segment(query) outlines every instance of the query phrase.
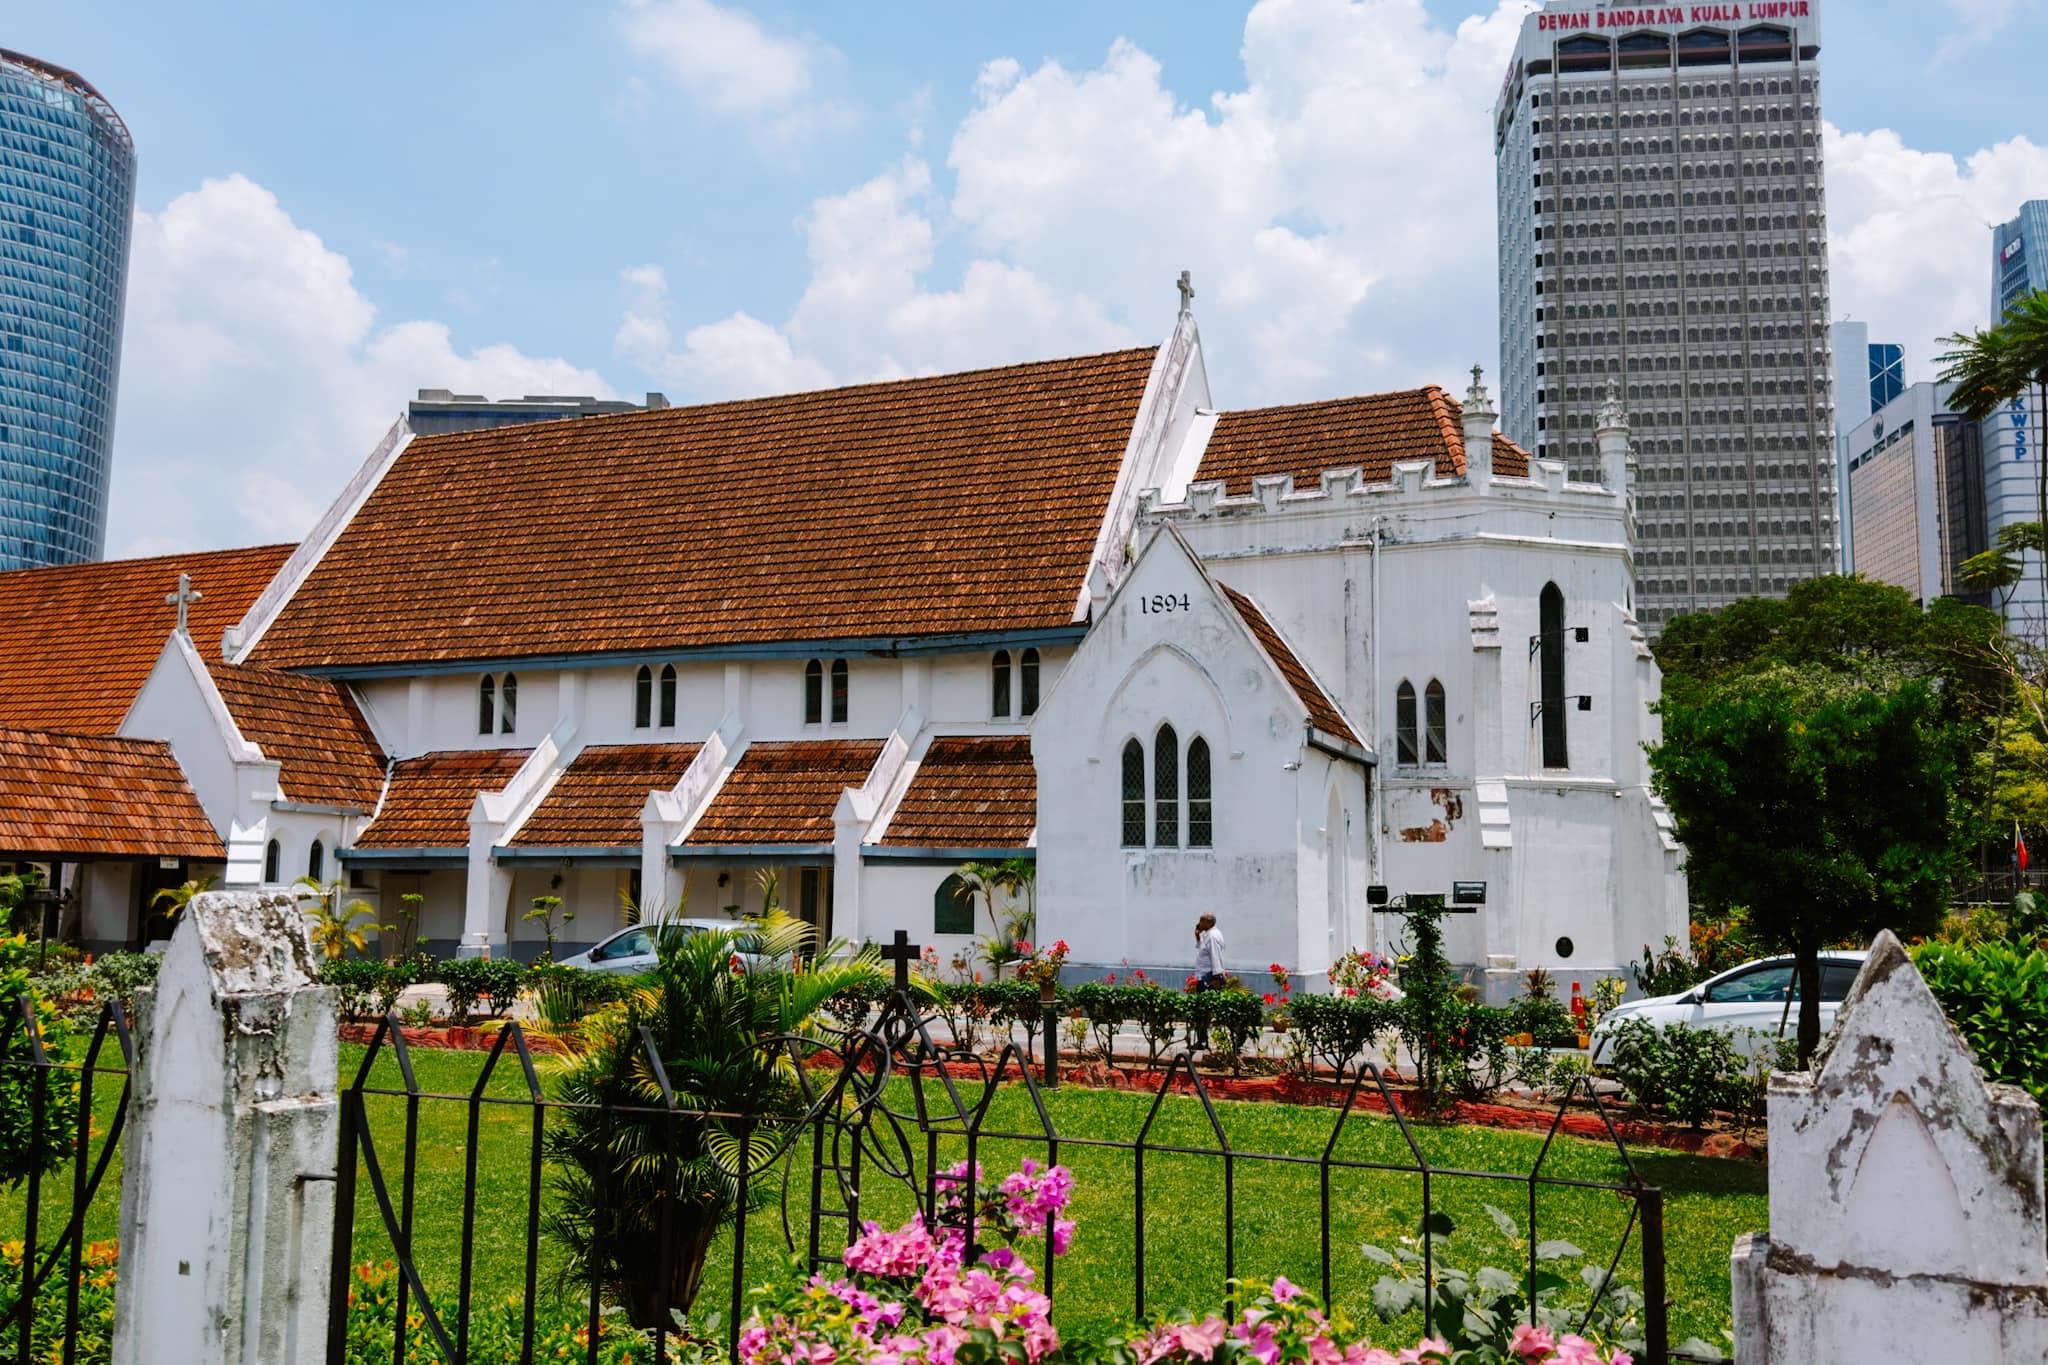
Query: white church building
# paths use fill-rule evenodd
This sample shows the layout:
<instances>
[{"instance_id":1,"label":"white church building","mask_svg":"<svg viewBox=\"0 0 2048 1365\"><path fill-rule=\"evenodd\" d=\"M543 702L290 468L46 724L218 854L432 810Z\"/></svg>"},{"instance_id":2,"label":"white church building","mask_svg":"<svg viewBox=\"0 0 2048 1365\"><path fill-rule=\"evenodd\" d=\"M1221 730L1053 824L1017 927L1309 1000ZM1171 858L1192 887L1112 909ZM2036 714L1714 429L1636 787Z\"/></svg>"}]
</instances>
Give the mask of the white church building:
<instances>
[{"instance_id":1,"label":"white church building","mask_svg":"<svg viewBox=\"0 0 2048 1365\"><path fill-rule=\"evenodd\" d=\"M1601 483L1579 484L1500 437L1478 371L1462 405L1437 388L1256 410L1218 410L1191 311L1161 347L777 397L425 437L397 424L315 528L219 632L170 630L113 736L172 755L212 833L168 852L38 848L34 811L0 812L0 857L65 857L83 940L115 946L145 935L145 886L188 872L234 886L341 880L389 923L402 897L418 895L428 946L443 953L532 955L542 931L525 917L537 897L561 897L567 945L588 945L622 923L622 907L711 917L758 910L769 871L783 905L838 939L885 939L900 929L949 958L996 928L954 895L961 863L1029 859L1040 938L1072 944L1075 979L1135 964L1176 982L1192 960L1194 917L1214 911L1246 976L1277 962L1314 982L1344 950L1394 946L1399 924L1369 904L1368 887L1432 894L1483 882L1484 904L1451 924L1452 955L1498 997L1539 965L1571 979L1611 974L1686 925L1681 853L1648 781L1660 676L1634 615L1628 427L1617 403L1603 416ZM0 725L33 728L7 707L35 681L0 678ZM0 605L35 586L30 572L0 576ZM208 592L207 556L188 556L191 593ZM136 592L188 596L135 570Z\"/></svg>"}]
</instances>

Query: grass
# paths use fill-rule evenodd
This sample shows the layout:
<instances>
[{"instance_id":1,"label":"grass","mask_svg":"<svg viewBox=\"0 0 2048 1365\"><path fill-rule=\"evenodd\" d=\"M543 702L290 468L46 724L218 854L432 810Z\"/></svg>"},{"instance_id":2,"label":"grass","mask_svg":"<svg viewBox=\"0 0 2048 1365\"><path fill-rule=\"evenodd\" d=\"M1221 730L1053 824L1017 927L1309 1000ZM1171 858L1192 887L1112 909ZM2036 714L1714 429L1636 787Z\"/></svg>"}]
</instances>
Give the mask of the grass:
<instances>
[{"instance_id":1,"label":"grass","mask_svg":"<svg viewBox=\"0 0 2048 1365\"><path fill-rule=\"evenodd\" d=\"M1718 1338L1729 1317L1728 1256L1735 1235L1766 1226L1765 1170L1761 1165L1637 1151L1636 1169L1665 1191L1672 1338ZM1218 1158L1150 1152L1145 1158L1144 1290L1148 1310L1218 1308L1225 1294L1223 1164ZM1058 1320L1072 1328L1104 1327L1132 1316L1138 1280L1133 1154L1067 1143L1058 1155L1076 1174L1077 1245L1054 1269ZM1237 1274L1321 1285L1318 1167L1240 1158L1233 1162ZM523 1286L531 1110L485 1104L479 1123L475 1297L516 1295ZM458 1283L468 1105L460 1100L419 1101L415 1202L415 1259L438 1306L453 1303ZM1421 1210L1421 1179L1412 1172L1335 1170L1331 1180L1332 1268L1336 1303L1358 1320L1370 1323L1369 1290L1380 1272L1357 1250L1362 1242L1390 1245L1413 1233ZM1525 1265L1526 1250L1510 1242L1483 1212L1489 1202L1507 1211L1527 1232L1529 1184L1437 1177L1430 1193L1459 1229L1443 1256L1461 1267ZM1217 1117L1233 1151L1315 1158L1330 1140L1335 1111L1271 1103L1217 1102ZM1604 1266L1628 1223L1629 1204L1611 1191L1544 1186L1537 1191L1539 1236L1570 1240ZM1540 1135L1473 1127L1416 1125L1413 1134L1433 1167L1526 1174L1543 1146ZM1146 1118L1148 1096L1072 1088L1044 1096L1053 1125L1065 1137L1132 1141ZM1409 1163L1406 1142L1390 1119L1354 1114L1345 1121L1333 1155L1342 1160ZM1544 1160L1544 1174L1587 1181L1621 1181L1624 1167L1613 1147L1560 1136ZM397 1205L406 1119L404 1099L374 1095L368 1102L371 1133ZM785 1272L782 1206L751 1219L743 1283L752 1286ZM422 1090L466 1096L480 1071L479 1054L420 1050L412 1058ZM1197 1101L1169 1096L1148 1139L1150 1143L1213 1148L1217 1139ZM388 1259L391 1245L366 1176L358 1184L354 1260ZM1028 1141L982 1139L978 1157L993 1176L1047 1153L1043 1136ZM862 1213L893 1225L911 1212L909 1194L870 1173ZM1009 1086L992 1103L987 1128L1025 1135L1037 1128L1022 1090ZM786 1199L787 1219L801 1246L808 1210L807 1146L799 1145ZM89 1238L113 1237L118 1220L118 1160L86 1219ZM731 1240L715 1248L699 1307L723 1309L732 1285ZM44 1239L52 1237L70 1208L69 1171L45 1184ZM23 1190L0 1190L0 1241L20 1236ZM493 1078L488 1094L515 1099L525 1090L509 1057ZM1624 1279L1641 1286L1640 1239L1632 1238L1621 1262ZM371 1084L400 1088L388 1051L378 1061ZM543 1241L539 1271L543 1297L558 1259ZM343 1075L352 1077L363 1050L343 1048ZM965 1155L958 1138L940 1145L945 1161ZM100 1132L113 1098L102 1085ZM1374 1339L1396 1340L1402 1330L1384 1327Z\"/></svg>"}]
</instances>

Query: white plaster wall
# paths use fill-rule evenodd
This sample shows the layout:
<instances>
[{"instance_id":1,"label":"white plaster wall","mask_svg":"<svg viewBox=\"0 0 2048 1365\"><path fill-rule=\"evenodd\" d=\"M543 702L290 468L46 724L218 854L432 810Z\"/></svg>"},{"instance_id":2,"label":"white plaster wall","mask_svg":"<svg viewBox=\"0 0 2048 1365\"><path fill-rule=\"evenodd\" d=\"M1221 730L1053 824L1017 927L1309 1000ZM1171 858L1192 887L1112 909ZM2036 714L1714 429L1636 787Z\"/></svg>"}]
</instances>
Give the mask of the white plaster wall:
<instances>
[{"instance_id":1,"label":"white plaster wall","mask_svg":"<svg viewBox=\"0 0 2048 1365\"><path fill-rule=\"evenodd\" d=\"M656 723L647 728L634 727L637 664L582 671L584 693L581 735L585 743L603 745L638 743L696 742L716 727L724 711L725 665L713 663L678 663L676 721L673 726L660 726L660 674L665 660L648 660L654 683L651 719Z\"/></svg>"},{"instance_id":2,"label":"white plaster wall","mask_svg":"<svg viewBox=\"0 0 2048 1365\"><path fill-rule=\"evenodd\" d=\"M432 751L531 748L549 734L561 717L562 696L561 675L557 670L515 667L496 671L500 680L507 670L517 675L518 691L514 733L478 733L478 690L483 673L427 674L405 679L374 679L360 685L357 692L376 732L394 758L405 758Z\"/></svg>"},{"instance_id":3,"label":"white plaster wall","mask_svg":"<svg viewBox=\"0 0 2048 1365\"><path fill-rule=\"evenodd\" d=\"M522 946L545 945L546 935L541 922L524 920L536 896L559 896L564 904L557 913L557 953L561 955L583 950L627 924L620 893L629 888L631 868L598 865L576 865L565 868L542 865L517 865L513 873L511 895L502 932L518 954ZM560 911L573 912L574 918L563 922ZM561 885L552 885L557 876Z\"/></svg>"},{"instance_id":4,"label":"white plaster wall","mask_svg":"<svg viewBox=\"0 0 2048 1365\"><path fill-rule=\"evenodd\" d=\"M1012 711L1007 719L994 718L991 711L994 650L974 654L941 656L929 661L929 694L925 710L927 721L952 726L987 723L998 728L1028 723L1017 711L1022 693L1017 664L1024 650L1011 647L1012 673ZM1042 704L1073 653L1071 648L1040 648L1040 699Z\"/></svg>"},{"instance_id":5,"label":"white plaster wall","mask_svg":"<svg viewBox=\"0 0 2048 1365\"><path fill-rule=\"evenodd\" d=\"M135 922L136 866L127 862L97 862L80 864L75 874L80 910L80 936L86 945L97 950L128 947Z\"/></svg>"},{"instance_id":6,"label":"white plaster wall","mask_svg":"<svg viewBox=\"0 0 2048 1365\"><path fill-rule=\"evenodd\" d=\"M1192 923L1210 909L1223 921L1233 966L1280 961L1300 967L1301 928L1297 918L1300 786L1313 781L1313 770L1301 768L1305 735L1304 713L1187 555L1167 536L1145 552L1047 698L1033 729L1039 792L1040 937L1067 939L1076 964L1111 969L1124 962L1185 972L1193 961ZM1121 846L1121 751L1133 735L1145 742L1149 762L1161 723L1172 722L1183 746L1200 734L1213 749L1215 849L1126 849ZM1188 598L1191 610L1168 617L1141 613L1138 602L1156 595ZM1318 803L1326 788L1313 783Z\"/></svg>"},{"instance_id":7,"label":"white plaster wall","mask_svg":"<svg viewBox=\"0 0 2048 1365\"><path fill-rule=\"evenodd\" d=\"M225 714L217 715L188 655L182 652L178 640L169 641L133 703L118 732L124 737L168 741L210 824L225 838L234 823L250 824L260 819L276 792L277 765L239 765L222 728Z\"/></svg>"}]
</instances>

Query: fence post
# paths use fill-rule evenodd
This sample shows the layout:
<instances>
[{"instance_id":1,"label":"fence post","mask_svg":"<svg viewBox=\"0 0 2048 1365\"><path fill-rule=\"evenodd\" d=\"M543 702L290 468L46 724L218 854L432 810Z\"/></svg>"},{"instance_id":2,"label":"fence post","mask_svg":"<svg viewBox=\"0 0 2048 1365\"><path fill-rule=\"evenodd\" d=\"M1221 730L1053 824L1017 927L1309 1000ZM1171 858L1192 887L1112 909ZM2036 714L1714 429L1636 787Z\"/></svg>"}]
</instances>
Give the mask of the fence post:
<instances>
[{"instance_id":1,"label":"fence post","mask_svg":"<svg viewBox=\"0 0 2048 1365\"><path fill-rule=\"evenodd\" d=\"M1643 1275L1643 1291L1645 1302L1645 1356L1650 1365L1666 1365L1669 1358L1668 1321L1663 1199L1661 1187L1642 1187L1636 1195L1641 1224Z\"/></svg>"},{"instance_id":2,"label":"fence post","mask_svg":"<svg viewBox=\"0 0 2048 1365\"><path fill-rule=\"evenodd\" d=\"M1059 1016L1056 1002L1049 1001L1043 1004L1045 1076L1046 1089L1058 1089L1060 1085L1059 1066Z\"/></svg>"},{"instance_id":3,"label":"fence post","mask_svg":"<svg viewBox=\"0 0 2048 1365\"><path fill-rule=\"evenodd\" d=\"M115 1365L198 1360L213 1365L313 1365L325 1359L337 1130L338 1043L334 992L315 983L319 965L302 916L288 895L210 891L193 897L173 937L153 992L139 1013L120 1218L121 1269L112 1358Z\"/></svg>"}]
</instances>

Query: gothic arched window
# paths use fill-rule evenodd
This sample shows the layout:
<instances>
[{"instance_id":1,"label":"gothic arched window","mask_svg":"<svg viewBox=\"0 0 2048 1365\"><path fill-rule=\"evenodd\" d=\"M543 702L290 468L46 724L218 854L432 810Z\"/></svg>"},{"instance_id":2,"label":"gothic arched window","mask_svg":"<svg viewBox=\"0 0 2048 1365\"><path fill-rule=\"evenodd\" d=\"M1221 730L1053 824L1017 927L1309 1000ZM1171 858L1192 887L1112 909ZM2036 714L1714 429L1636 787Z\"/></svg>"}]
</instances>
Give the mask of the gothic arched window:
<instances>
[{"instance_id":1,"label":"gothic arched window","mask_svg":"<svg viewBox=\"0 0 2048 1365\"><path fill-rule=\"evenodd\" d=\"M1447 725L1445 689L1439 680L1433 679L1427 685L1424 695L1424 762L1431 764L1443 764L1447 762Z\"/></svg>"},{"instance_id":2,"label":"gothic arched window","mask_svg":"<svg viewBox=\"0 0 2048 1365\"><path fill-rule=\"evenodd\" d=\"M1007 650L999 650L993 655L991 681L991 715L996 718L1007 718L1011 713L1011 656Z\"/></svg>"},{"instance_id":3,"label":"gothic arched window","mask_svg":"<svg viewBox=\"0 0 2048 1365\"><path fill-rule=\"evenodd\" d=\"M804 678L804 721L808 724L821 724L823 717L823 666L819 660L813 659L806 664Z\"/></svg>"},{"instance_id":4,"label":"gothic arched window","mask_svg":"<svg viewBox=\"0 0 2048 1365\"><path fill-rule=\"evenodd\" d=\"M844 723L848 720L849 698L849 671L846 659L835 659L831 666L831 718L834 723Z\"/></svg>"},{"instance_id":5,"label":"gothic arched window","mask_svg":"<svg viewBox=\"0 0 2048 1365\"><path fill-rule=\"evenodd\" d=\"M1416 766L1419 762L1418 731L1415 688L1404 678L1397 687L1396 706L1396 760L1398 766Z\"/></svg>"},{"instance_id":6,"label":"gothic arched window","mask_svg":"<svg viewBox=\"0 0 2048 1365\"><path fill-rule=\"evenodd\" d=\"M1555 583L1548 583L1542 591L1539 601L1540 616L1539 637L1542 766L1546 768L1568 768L1567 719L1565 688L1565 605L1562 592Z\"/></svg>"},{"instance_id":7,"label":"gothic arched window","mask_svg":"<svg viewBox=\"0 0 2048 1365\"><path fill-rule=\"evenodd\" d=\"M499 731L503 734L511 734L516 732L517 685L516 674L508 672L503 678L500 688Z\"/></svg>"},{"instance_id":8,"label":"gothic arched window","mask_svg":"<svg viewBox=\"0 0 2048 1365\"><path fill-rule=\"evenodd\" d=\"M1040 686L1040 656L1036 648L1026 648L1020 657L1020 715L1027 717L1034 715L1039 706Z\"/></svg>"},{"instance_id":9,"label":"gothic arched window","mask_svg":"<svg viewBox=\"0 0 2048 1365\"><path fill-rule=\"evenodd\" d=\"M281 865L281 846L278 839L270 839L266 846L263 879L266 884L275 884L280 880Z\"/></svg>"},{"instance_id":10,"label":"gothic arched window","mask_svg":"<svg viewBox=\"0 0 2048 1365\"><path fill-rule=\"evenodd\" d=\"M322 841L316 838L312 843L309 850L307 876L316 883L321 882L324 877L324 846Z\"/></svg>"},{"instance_id":11,"label":"gothic arched window","mask_svg":"<svg viewBox=\"0 0 2048 1365\"><path fill-rule=\"evenodd\" d=\"M634 700L634 726L641 729L648 728L652 723L653 701L653 677L650 667L641 666L636 674Z\"/></svg>"},{"instance_id":12,"label":"gothic arched window","mask_svg":"<svg viewBox=\"0 0 2048 1365\"><path fill-rule=\"evenodd\" d=\"M675 668L671 663L662 669L659 680L659 724L663 727L673 727L676 723L678 676Z\"/></svg>"},{"instance_id":13,"label":"gothic arched window","mask_svg":"<svg viewBox=\"0 0 2048 1365\"><path fill-rule=\"evenodd\" d=\"M1188 847L1193 848L1207 848L1213 846L1212 768L1210 747L1205 739L1197 737L1189 742L1186 763L1188 817Z\"/></svg>"},{"instance_id":14,"label":"gothic arched window","mask_svg":"<svg viewBox=\"0 0 2048 1365\"><path fill-rule=\"evenodd\" d=\"M496 683L494 677L487 674L479 681L478 700L478 734L487 734L495 733L496 703Z\"/></svg>"},{"instance_id":15,"label":"gothic arched window","mask_svg":"<svg viewBox=\"0 0 2048 1365\"><path fill-rule=\"evenodd\" d=\"M1180 842L1180 788L1179 775L1180 757L1177 735L1171 724L1162 724L1155 737L1153 760L1154 847L1178 847Z\"/></svg>"},{"instance_id":16,"label":"gothic arched window","mask_svg":"<svg viewBox=\"0 0 2048 1365\"><path fill-rule=\"evenodd\" d=\"M1122 842L1123 847L1144 847L1146 843L1146 787L1144 750L1138 739L1132 737L1125 745L1122 754Z\"/></svg>"}]
</instances>

